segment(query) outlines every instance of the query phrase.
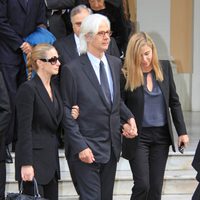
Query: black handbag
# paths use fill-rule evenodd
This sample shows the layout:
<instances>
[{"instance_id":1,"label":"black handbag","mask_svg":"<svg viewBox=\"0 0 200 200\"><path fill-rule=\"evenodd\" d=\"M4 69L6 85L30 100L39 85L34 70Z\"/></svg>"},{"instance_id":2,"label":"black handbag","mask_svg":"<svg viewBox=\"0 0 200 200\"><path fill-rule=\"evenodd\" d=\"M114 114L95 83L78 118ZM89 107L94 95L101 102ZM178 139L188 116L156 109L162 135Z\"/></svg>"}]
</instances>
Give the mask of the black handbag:
<instances>
[{"instance_id":1,"label":"black handbag","mask_svg":"<svg viewBox=\"0 0 200 200\"><path fill-rule=\"evenodd\" d=\"M49 199L42 198L39 193L38 186L36 179L34 178L33 180L34 184L34 196L23 194L23 181L21 181L20 186L20 188L19 193L8 193L6 197L6 200L47 200Z\"/></svg>"}]
</instances>

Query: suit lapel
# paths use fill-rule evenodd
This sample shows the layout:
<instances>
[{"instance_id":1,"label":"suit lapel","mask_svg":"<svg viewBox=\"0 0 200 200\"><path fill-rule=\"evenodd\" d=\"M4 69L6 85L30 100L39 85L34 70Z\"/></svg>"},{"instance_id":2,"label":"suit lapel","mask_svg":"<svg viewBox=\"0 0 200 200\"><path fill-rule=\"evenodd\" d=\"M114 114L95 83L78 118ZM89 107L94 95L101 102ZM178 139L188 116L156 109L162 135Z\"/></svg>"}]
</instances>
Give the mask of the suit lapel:
<instances>
[{"instance_id":1,"label":"suit lapel","mask_svg":"<svg viewBox=\"0 0 200 200\"><path fill-rule=\"evenodd\" d=\"M36 85L36 89L44 104L44 106L45 104L53 120L57 125L58 123L58 121L56 115L55 109L53 103L50 98L41 80L37 74L36 74L34 78L35 83ZM53 89L52 90L53 92Z\"/></svg>"},{"instance_id":2,"label":"suit lapel","mask_svg":"<svg viewBox=\"0 0 200 200\"><path fill-rule=\"evenodd\" d=\"M74 40L74 36L75 35L71 34L69 40L68 39L69 44L70 45L66 46L67 50L71 56L71 57L75 57L74 58L79 56L78 51L76 45L75 38Z\"/></svg>"},{"instance_id":3,"label":"suit lapel","mask_svg":"<svg viewBox=\"0 0 200 200\"><path fill-rule=\"evenodd\" d=\"M34 5L32 5L33 1L32 0L28 0L26 9L27 11L27 13L29 13L31 9Z\"/></svg>"},{"instance_id":4,"label":"suit lapel","mask_svg":"<svg viewBox=\"0 0 200 200\"><path fill-rule=\"evenodd\" d=\"M91 81L91 85L95 87L100 96L102 100L106 106L107 107L110 109L110 106L106 100L105 96L104 95L101 87L95 73L87 55L83 55L82 66L82 68L84 72L87 76L90 81Z\"/></svg>"},{"instance_id":5,"label":"suit lapel","mask_svg":"<svg viewBox=\"0 0 200 200\"><path fill-rule=\"evenodd\" d=\"M117 105L115 103L116 99L117 81L121 81L119 80L115 80L117 79L116 76L115 72L116 74L115 70L116 72L115 67L115 66L112 60L113 59L111 59L107 56L106 55L107 58L111 73L113 84L113 105Z\"/></svg>"},{"instance_id":6,"label":"suit lapel","mask_svg":"<svg viewBox=\"0 0 200 200\"><path fill-rule=\"evenodd\" d=\"M28 6L25 1L26 0L17 0L21 6L24 10L26 12L27 12Z\"/></svg>"}]
</instances>

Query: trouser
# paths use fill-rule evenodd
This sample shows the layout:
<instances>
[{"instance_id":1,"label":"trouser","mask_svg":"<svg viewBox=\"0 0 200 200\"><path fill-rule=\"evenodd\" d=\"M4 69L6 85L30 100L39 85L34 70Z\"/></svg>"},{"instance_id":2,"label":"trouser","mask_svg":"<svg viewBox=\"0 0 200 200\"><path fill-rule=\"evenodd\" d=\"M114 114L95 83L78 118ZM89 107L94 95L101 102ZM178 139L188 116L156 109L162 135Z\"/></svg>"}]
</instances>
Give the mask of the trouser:
<instances>
[{"instance_id":1,"label":"trouser","mask_svg":"<svg viewBox=\"0 0 200 200\"><path fill-rule=\"evenodd\" d=\"M16 125L15 112L15 99L18 87L19 87L21 83L23 83L26 79L26 72L24 62L23 62L18 65L12 65L4 64L0 64L0 69L4 78L10 100L10 104L11 110L12 113L8 131L6 134L6 144L10 144L14 140L16 140L16 133L15 128L16 130L15 123Z\"/></svg>"},{"instance_id":2,"label":"trouser","mask_svg":"<svg viewBox=\"0 0 200 200\"><path fill-rule=\"evenodd\" d=\"M200 198L200 185L199 183L192 197L192 200L199 200Z\"/></svg>"},{"instance_id":3,"label":"trouser","mask_svg":"<svg viewBox=\"0 0 200 200\"><path fill-rule=\"evenodd\" d=\"M139 140L138 146L135 153L135 157L129 161L130 165L133 175L134 185L132 189L132 193L131 200L161 200L162 187L166 163L167 161L169 149L170 139L167 126L159 127L143 128Z\"/></svg>"},{"instance_id":4,"label":"trouser","mask_svg":"<svg viewBox=\"0 0 200 200\"><path fill-rule=\"evenodd\" d=\"M5 191L6 177L6 166L5 161L0 161L0 200L4 200L5 196Z\"/></svg>"},{"instance_id":5,"label":"trouser","mask_svg":"<svg viewBox=\"0 0 200 200\"><path fill-rule=\"evenodd\" d=\"M112 200L114 183L116 171L117 162L115 156L112 154L109 162L104 164L99 163L95 163L89 164L81 162L83 161L77 160L73 161L73 167L76 178L77 183L80 194L80 200Z\"/></svg>"}]
</instances>

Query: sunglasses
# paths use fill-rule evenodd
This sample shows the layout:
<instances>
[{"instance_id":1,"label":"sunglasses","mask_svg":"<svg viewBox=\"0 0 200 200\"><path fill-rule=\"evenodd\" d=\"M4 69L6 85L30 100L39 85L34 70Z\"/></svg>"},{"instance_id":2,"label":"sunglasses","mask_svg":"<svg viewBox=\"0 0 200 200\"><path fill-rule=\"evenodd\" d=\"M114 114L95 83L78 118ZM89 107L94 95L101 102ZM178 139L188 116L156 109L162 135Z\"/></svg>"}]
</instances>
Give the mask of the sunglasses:
<instances>
[{"instance_id":1,"label":"sunglasses","mask_svg":"<svg viewBox=\"0 0 200 200\"><path fill-rule=\"evenodd\" d=\"M58 62L56 61L59 61L59 57L53 56L55 57L53 57L49 59L38 59L44 62L48 62L52 64L53 65L54 65Z\"/></svg>"}]
</instances>

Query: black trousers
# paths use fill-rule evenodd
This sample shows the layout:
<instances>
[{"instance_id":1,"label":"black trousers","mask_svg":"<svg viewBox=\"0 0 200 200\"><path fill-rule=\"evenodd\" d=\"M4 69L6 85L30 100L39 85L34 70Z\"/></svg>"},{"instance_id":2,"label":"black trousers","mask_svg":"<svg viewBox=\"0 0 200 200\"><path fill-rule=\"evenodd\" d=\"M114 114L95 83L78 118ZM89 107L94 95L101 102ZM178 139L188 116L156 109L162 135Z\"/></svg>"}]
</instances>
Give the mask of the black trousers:
<instances>
[{"instance_id":1,"label":"black trousers","mask_svg":"<svg viewBox=\"0 0 200 200\"><path fill-rule=\"evenodd\" d=\"M2 72L5 82L10 100L11 110L12 113L8 131L6 135L6 144L10 144L13 140L16 140L15 125L16 124L15 120L15 111L14 113L15 107L15 99L18 87L21 86L19 85L25 81L26 81L26 69L23 59L20 64L16 65L0 64L0 71Z\"/></svg>"},{"instance_id":2,"label":"black trousers","mask_svg":"<svg viewBox=\"0 0 200 200\"><path fill-rule=\"evenodd\" d=\"M167 158L168 158L170 139L167 126L162 127L157 127L143 128L139 140L138 146L133 159L129 161L130 165L133 175L134 185L132 191L131 200L161 200L162 187Z\"/></svg>"},{"instance_id":3,"label":"black trousers","mask_svg":"<svg viewBox=\"0 0 200 200\"><path fill-rule=\"evenodd\" d=\"M192 200L199 200L200 198L200 182L197 186L197 187L192 197Z\"/></svg>"},{"instance_id":4,"label":"black trousers","mask_svg":"<svg viewBox=\"0 0 200 200\"><path fill-rule=\"evenodd\" d=\"M5 198L5 191L6 177L6 166L5 161L0 161L0 200L4 200Z\"/></svg>"},{"instance_id":5,"label":"black trousers","mask_svg":"<svg viewBox=\"0 0 200 200\"><path fill-rule=\"evenodd\" d=\"M112 200L113 192L114 182L116 171L117 162L115 157L112 154L110 160L108 163L104 164L98 163L86 164L79 160L73 160L73 163L72 163L80 195L80 200Z\"/></svg>"},{"instance_id":6,"label":"black trousers","mask_svg":"<svg viewBox=\"0 0 200 200\"><path fill-rule=\"evenodd\" d=\"M43 197L48 199L49 200L58 200L58 182L57 175L55 175L55 176L48 184L44 185L42 185L38 183L39 194ZM35 183L31 182L26 181L28 182L23 182L23 193L26 194L30 195L34 195L34 184ZM19 186L20 188L20 183L22 182L19 182Z\"/></svg>"}]
</instances>

